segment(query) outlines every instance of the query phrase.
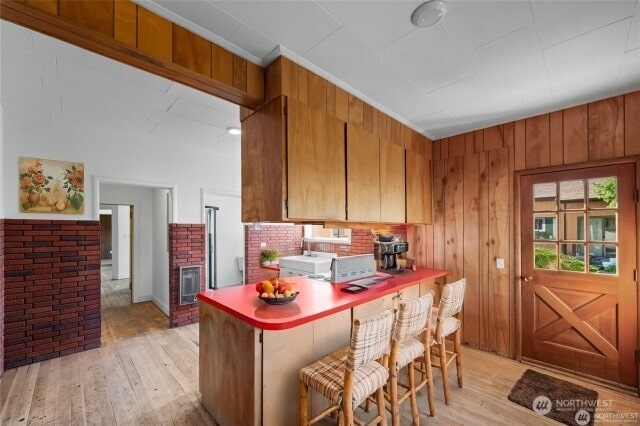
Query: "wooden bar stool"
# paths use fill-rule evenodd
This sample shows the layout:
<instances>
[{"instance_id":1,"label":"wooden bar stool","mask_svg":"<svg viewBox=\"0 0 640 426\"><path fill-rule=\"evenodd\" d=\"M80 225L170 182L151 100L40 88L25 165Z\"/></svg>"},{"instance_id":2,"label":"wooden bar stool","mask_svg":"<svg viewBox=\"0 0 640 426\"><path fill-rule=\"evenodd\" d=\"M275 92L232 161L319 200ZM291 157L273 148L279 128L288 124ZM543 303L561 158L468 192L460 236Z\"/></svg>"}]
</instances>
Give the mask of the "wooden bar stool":
<instances>
[{"instance_id":1,"label":"wooden bar stool","mask_svg":"<svg viewBox=\"0 0 640 426\"><path fill-rule=\"evenodd\" d=\"M458 386L462 389L462 365L460 344L461 336L461 321L458 317L463 305L464 295L466 284L466 278L444 285L439 305L437 309L437 314L432 319L431 330L434 341L434 345L437 349L437 356L439 359L439 363L432 363L433 366L441 369L443 383L445 402L448 406L450 403L450 390L448 378L448 366L454 359L456 362L456 367L458 382ZM453 334L454 336L454 350L451 352L446 350L445 338Z\"/></svg>"},{"instance_id":2,"label":"wooden bar stool","mask_svg":"<svg viewBox=\"0 0 640 426\"><path fill-rule=\"evenodd\" d=\"M419 416L416 393L426 385L429 407L431 416L435 416L435 407L433 393L433 382L430 358L431 332L430 334L431 313L434 296L432 291L417 299L401 303L399 309L392 338L389 362L390 384L390 398L392 417L392 425L400 426L399 405L408 399L411 401L413 424L419 426ZM420 361L426 367L420 383L416 384L414 371L415 361ZM409 385L398 383L398 373L404 366L408 366ZM408 390L402 395L398 395L398 385Z\"/></svg>"},{"instance_id":3,"label":"wooden bar stool","mask_svg":"<svg viewBox=\"0 0 640 426\"><path fill-rule=\"evenodd\" d=\"M350 346L339 350L301 369L299 375L300 392L299 409L299 424L305 426L314 424L326 416L338 412L339 424L348 426L365 424L354 418L353 410L375 392L379 415L368 424L377 423L386 426L386 417L385 400L383 387L387 382L390 373L385 366L390 350L391 335L395 318L395 309L388 309L378 314L362 319L357 319L353 322ZM328 399L331 405L314 418L308 420L308 391L309 387Z\"/></svg>"}]
</instances>

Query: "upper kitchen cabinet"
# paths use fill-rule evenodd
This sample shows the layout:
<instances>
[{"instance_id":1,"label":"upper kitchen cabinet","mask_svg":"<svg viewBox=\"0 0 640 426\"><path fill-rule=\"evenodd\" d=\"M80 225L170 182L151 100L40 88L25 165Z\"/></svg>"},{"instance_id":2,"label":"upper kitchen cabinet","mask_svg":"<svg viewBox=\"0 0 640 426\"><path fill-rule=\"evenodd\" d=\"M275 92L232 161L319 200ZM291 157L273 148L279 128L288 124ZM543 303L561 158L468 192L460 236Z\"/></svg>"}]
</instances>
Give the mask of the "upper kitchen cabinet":
<instances>
[{"instance_id":1,"label":"upper kitchen cabinet","mask_svg":"<svg viewBox=\"0 0 640 426\"><path fill-rule=\"evenodd\" d=\"M298 101L279 96L242 121L242 220L246 222L277 221L346 220L345 132L345 123Z\"/></svg>"},{"instance_id":2,"label":"upper kitchen cabinet","mask_svg":"<svg viewBox=\"0 0 640 426\"><path fill-rule=\"evenodd\" d=\"M380 222L381 216L381 209L380 164L381 156L379 138L371 133L366 132L352 125L347 125L347 217L348 221L365 222Z\"/></svg>"},{"instance_id":3,"label":"upper kitchen cabinet","mask_svg":"<svg viewBox=\"0 0 640 426\"><path fill-rule=\"evenodd\" d=\"M405 197L406 193L405 180L405 149L384 139L380 139L380 195L381 203L380 214L381 222L386 223L400 223L405 222L406 216L406 201Z\"/></svg>"},{"instance_id":4,"label":"upper kitchen cabinet","mask_svg":"<svg viewBox=\"0 0 640 426\"><path fill-rule=\"evenodd\" d=\"M430 224L432 221L432 200L431 173L431 163L427 158L420 154L406 150L406 207L407 223L422 224Z\"/></svg>"}]
</instances>

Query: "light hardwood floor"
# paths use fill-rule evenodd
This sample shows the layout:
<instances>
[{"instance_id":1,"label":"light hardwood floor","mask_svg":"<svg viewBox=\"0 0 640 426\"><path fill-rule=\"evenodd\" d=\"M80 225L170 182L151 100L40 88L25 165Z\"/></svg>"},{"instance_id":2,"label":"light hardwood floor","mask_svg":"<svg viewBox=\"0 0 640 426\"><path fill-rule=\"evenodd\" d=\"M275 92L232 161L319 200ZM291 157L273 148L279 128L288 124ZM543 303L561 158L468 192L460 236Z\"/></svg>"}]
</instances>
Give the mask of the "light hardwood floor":
<instances>
[{"instance_id":1,"label":"light hardwood floor","mask_svg":"<svg viewBox=\"0 0 640 426\"><path fill-rule=\"evenodd\" d=\"M2 405L0 424L9 425L210 425L216 424L199 403L198 382L198 324L169 330L167 319L151 301L133 305L129 303L128 281L110 281L103 288L102 346L96 349L6 371L1 379L0 394ZM601 400L612 400L611 412L635 414L640 423L640 398L532 367L501 357L463 347L464 377L464 390L455 386L455 368L451 369L453 404L444 405L440 370L434 370L437 410L436 418L429 417L425 393L419 392L421 424L464 424L508 425L558 424L509 401L507 396L515 382L528 367L583 385L597 391ZM407 403L402 408L403 424L411 424L409 407ZM288 397L287 401L297 403L297 397ZM608 407L597 411L604 414L610 411Z\"/></svg>"}]
</instances>

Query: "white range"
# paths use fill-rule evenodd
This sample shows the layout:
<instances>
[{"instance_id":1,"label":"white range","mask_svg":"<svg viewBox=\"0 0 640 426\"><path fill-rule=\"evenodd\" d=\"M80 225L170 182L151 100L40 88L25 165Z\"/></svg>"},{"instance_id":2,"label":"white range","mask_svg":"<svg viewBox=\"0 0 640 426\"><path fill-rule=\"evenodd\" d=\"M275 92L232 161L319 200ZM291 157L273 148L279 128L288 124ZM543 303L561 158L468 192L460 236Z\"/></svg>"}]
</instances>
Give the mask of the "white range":
<instances>
[{"instance_id":1,"label":"white range","mask_svg":"<svg viewBox=\"0 0 640 426\"><path fill-rule=\"evenodd\" d=\"M330 271L332 258L338 257L336 253L332 253L305 251L303 255L283 257L279 258L280 272L280 277L303 276L313 274L328 274Z\"/></svg>"}]
</instances>

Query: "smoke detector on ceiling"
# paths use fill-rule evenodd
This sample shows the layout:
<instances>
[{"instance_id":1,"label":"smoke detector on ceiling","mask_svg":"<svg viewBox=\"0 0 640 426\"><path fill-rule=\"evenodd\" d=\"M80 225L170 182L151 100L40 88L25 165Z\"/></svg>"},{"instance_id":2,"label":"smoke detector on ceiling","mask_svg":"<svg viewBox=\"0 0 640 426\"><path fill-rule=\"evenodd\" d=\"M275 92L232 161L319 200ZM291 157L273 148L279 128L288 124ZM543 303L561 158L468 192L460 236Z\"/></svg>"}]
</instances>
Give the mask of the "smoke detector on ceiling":
<instances>
[{"instance_id":1,"label":"smoke detector on ceiling","mask_svg":"<svg viewBox=\"0 0 640 426\"><path fill-rule=\"evenodd\" d=\"M446 4L441 0L431 0L424 3L414 10L411 16L411 22L418 27L428 27L436 24L445 16L447 9Z\"/></svg>"}]
</instances>

